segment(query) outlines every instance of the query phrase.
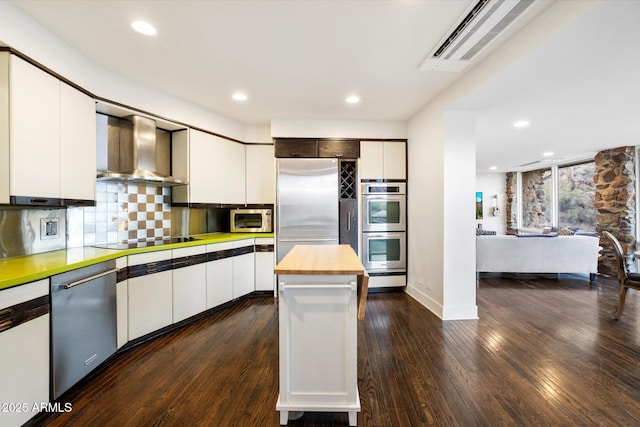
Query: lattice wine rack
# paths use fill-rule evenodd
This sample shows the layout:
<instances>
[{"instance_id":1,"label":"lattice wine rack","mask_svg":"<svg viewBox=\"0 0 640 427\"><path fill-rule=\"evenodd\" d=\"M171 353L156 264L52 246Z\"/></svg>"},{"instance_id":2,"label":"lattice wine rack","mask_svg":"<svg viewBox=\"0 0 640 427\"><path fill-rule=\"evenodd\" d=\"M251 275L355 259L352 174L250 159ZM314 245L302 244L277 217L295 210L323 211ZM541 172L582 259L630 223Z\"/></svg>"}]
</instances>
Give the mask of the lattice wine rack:
<instances>
[{"instance_id":1,"label":"lattice wine rack","mask_svg":"<svg viewBox=\"0 0 640 427\"><path fill-rule=\"evenodd\" d=\"M340 164L340 199L357 199L356 170L356 161L342 161Z\"/></svg>"}]
</instances>

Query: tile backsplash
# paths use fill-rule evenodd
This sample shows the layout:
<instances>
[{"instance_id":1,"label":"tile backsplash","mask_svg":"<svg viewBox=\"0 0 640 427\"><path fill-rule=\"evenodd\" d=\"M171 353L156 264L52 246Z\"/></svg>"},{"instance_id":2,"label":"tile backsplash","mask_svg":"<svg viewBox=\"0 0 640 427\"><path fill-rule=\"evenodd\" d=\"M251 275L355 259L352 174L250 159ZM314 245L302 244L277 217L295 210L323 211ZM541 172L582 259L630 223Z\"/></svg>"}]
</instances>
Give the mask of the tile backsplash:
<instances>
[{"instance_id":1,"label":"tile backsplash","mask_svg":"<svg viewBox=\"0 0 640 427\"><path fill-rule=\"evenodd\" d=\"M109 182L98 182L96 188L96 206L84 208L84 245L171 238L171 188L151 186L140 184L133 184Z\"/></svg>"},{"instance_id":2,"label":"tile backsplash","mask_svg":"<svg viewBox=\"0 0 640 427\"><path fill-rule=\"evenodd\" d=\"M171 238L204 233L229 232L229 208L200 207L171 207L171 188L135 184L98 182L96 186L96 205L92 207L44 208L0 206L0 259L62 249L96 245ZM57 236L41 238L42 220L54 218L57 222Z\"/></svg>"}]
</instances>

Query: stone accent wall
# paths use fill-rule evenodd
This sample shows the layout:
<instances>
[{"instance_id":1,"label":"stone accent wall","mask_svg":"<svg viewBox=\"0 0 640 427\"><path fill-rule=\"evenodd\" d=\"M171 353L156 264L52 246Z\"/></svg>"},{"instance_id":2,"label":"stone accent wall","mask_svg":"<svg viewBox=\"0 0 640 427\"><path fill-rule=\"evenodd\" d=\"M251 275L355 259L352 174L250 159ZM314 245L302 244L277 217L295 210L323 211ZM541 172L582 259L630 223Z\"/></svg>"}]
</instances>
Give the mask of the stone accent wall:
<instances>
[{"instance_id":1,"label":"stone accent wall","mask_svg":"<svg viewBox=\"0 0 640 427\"><path fill-rule=\"evenodd\" d=\"M596 168L594 178L596 189L594 204L597 210L597 222L596 231L602 235L602 231L607 230L617 237L628 257L628 264L632 265L632 256L636 246L636 223L635 188L636 184L635 163L635 147L621 147L615 149L605 150L598 153L595 158ZM601 245L603 249L603 255L599 264L599 272L605 274L615 274L616 268L613 251L609 242L605 237L601 237Z\"/></svg>"},{"instance_id":2,"label":"stone accent wall","mask_svg":"<svg viewBox=\"0 0 640 427\"><path fill-rule=\"evenodd\" d=\"M521 173L523 183L522 190L522 197L523 227L527 227L542 228L550 225L546 218L547 206L545 188L545 174L548 174L548 169L530 171Z\"/></svg>"},{"instance_id":3,"label":"stone accent wall","mask_svg":"<svg viewBox=\"0 0 640 427\"><path fill-rule=\"evenodd\" d=\"M506 230L506 234L511 234L512 235L517 233L517 173L513 172L508 172L506 175L506 203L505 212Z\"/></svg>"}]
</instances>

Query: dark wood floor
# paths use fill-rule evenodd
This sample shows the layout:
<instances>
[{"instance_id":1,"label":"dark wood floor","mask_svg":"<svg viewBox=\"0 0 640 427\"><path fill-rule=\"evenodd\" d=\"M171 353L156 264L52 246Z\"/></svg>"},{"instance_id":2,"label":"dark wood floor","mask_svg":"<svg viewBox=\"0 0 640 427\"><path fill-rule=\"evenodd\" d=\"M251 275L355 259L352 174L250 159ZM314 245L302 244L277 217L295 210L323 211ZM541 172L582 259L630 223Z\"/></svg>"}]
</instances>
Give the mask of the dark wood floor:
<instances>
[{"instance_id":1,"label":"dark wood floor","mask_svg":"<svg viewBox=\"0 0 640 427\"><path fill-rule=\"evenodd\" d=\"M630 292L622 320L613 321L617 289L614 281L599 279L592 285L587 280L564 277L560 280L521 276L482 278L477 292L480 320L442 322L404 293L370 294L365 319L359 323L359 387L362 409L358 416L359 426L500 426L527 425L556 426L580 425L623 426L640 425L640 292ZM109 367L63 396L61 402L72 402L73 411L37 419L37 425L60 426L277 426L280 420L274 406L278 392L277 301L270 297L250 298L184 328L119 354ZM288 423L295 426L348 426L347 414L307 413L301 419Z\"/></svg>"}]
</instances>

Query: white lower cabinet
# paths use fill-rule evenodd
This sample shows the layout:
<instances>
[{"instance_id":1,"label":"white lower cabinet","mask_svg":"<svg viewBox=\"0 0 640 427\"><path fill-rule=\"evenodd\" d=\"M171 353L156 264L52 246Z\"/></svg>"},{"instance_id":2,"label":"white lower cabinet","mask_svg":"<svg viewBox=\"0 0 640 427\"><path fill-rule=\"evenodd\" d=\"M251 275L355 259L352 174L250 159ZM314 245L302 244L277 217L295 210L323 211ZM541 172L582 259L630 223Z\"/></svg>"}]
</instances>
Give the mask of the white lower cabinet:
<instances>
[{"instance_id":1,"label":"white lower cabinet","mask_svg":"<svg viewBox=\"0 0 640 427\"><path fill-rule=\"evenodd\" d=\"M233 299L233 258L225 258L213 261L209 261L206 265L206 273L207 277L206 284L206 308L209 309L230 301ZM211 248L219 245L207 245Z\"/></svg>"},{"instance_id":2,"label":"white lower cabinet","mask_svg":"<svg viewBox=\"0 0 640 427\"><path fill-rule=\"evenodd\" d=\"M207 308L211 308L255 291L254 278L255 269L253 247L255 239L244 239L244 240L207 245L207 254L219 253L220 259L207 262ZM242 248L251 247L251 252L242 254Z\"/></svg>"},{"instance_id":3,"label":"white lower cabinet","mask_svg":"<svg viewBox=\"0 0 640 427\"><path fill-rule=\"evenodd\" d=\"M254 273L255 269L254 262L254 254L252 251L251 253L240 255L233 257L233 297L234 299L248 294L254 291L255 287L254 282Z\"/></svg>"},{"instance_id":4,"label":"white lower cabinet","mask_svg":"<svg viewBox=\"0 0 640 427\"><path fill-rule=\"evenodd\" d=\"M275 282L273 273L274 267L274 252L255 252L255 291L273 291Z\"/></svg>"},{"instance_id":5,"label":"white lower cabinet","mask_svg":"<svg viewBox=\"0 0 640 427\"><path fill-rule=\"evenodd\" d=\"M118 348L130 341L250 293L256 290L256 283L260 281L259 290L273 290L273 273L274 263L273 252L254 253L254 238L243 240L131 255L119 262L118 268L122 268L128 264L129 279L117 284L118 318ZM203 263L203 257L208 255L213 260ZM262 239L264 244L272 243L274 239ZM167 267L167 263L172 264L173 268ZM217 252L219 256L210 255Z\"/></svg>"},{"instance_id":6,"label":"white lower cabinet","mask_svg":"<svg viewBox=\"0 0 640 427\"><path fill-rule=\"evenodd\" d=\"M207 275L205 262L197 264L173 269L173 322L175 323L202 312L206 310L207 288ZM206 254L206 245L177 249L173 249L173 259L175 263L186 257L194 257Z\"/></svg>"},{"instance_id":7,"label":"white lower cabinet","mask_svg":"<svg viewBox=\"0 0 640 427\"><path fill-rule=\"evenodd\" d=\"M128 336L130 341L169 325L173 322L173 279L171 270L162 271L150 273L154 270L162 270L162 260L171 262L172 250L138 254L129 256L128 303ZM141 265L147 265L147 274L136 277L131 277L136 271L135 267Z\"/></svg>"},{"instance_id":8,"label":"white lower cabinet","mask_svg":"<svg viewBox=\"0 0 640 427\"><path fill-rule=\"evenodd\" d=\"M38 413L40 405L49 402L49 380L50 376L49 357L50 341L49 337L50 315L48 313L0 332L0 406L0 426L20 426ZM49 294L49 279L39 281L0 291L0 311L5 309Z\"/></svg>"},{"instance_id":9,"label":"white lower cabinet","mask_svg":"<svg viewBox=\"0 0 640 427\"><path fill-rule=\"evenodd\" d=\"M274 291L275 285L275 274L274 276L275 259L273 249L273 238L256 238L255 267L255 291ZM269 247L269 251L264 251L264 248Z\"/></svg>"},{"instance_id":10,"label":"white lower cabinet","mask_svg":"<svg viewBox=\"0 0 640 427\"><path fill-rule=\"evenodd\" d=\"M117 328L117 348L120 348L128 342L128 281L124 280L116 283L116 306ZM117 259L116 260L116 266L118 270L122 269L127 267L127 257L122 257Z\"/></svg>"}]
</instances>

